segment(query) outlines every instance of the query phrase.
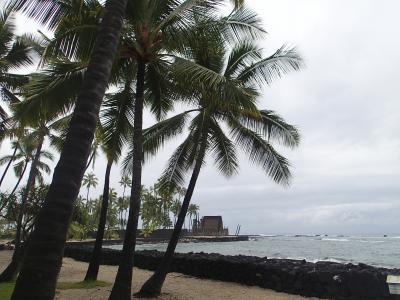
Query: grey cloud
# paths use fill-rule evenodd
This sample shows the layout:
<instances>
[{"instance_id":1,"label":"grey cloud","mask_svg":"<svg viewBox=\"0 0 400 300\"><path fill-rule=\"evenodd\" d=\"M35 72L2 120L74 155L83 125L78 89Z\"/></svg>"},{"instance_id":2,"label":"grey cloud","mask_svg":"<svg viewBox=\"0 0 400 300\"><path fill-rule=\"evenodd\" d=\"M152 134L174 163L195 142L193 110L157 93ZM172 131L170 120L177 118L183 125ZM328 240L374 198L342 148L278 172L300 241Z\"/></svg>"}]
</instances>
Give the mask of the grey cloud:
<instances>
[{"instance_id":1,"label":"grey cloud","mask_svg":"<svg viewBox=\"0 0 400 300\"><path fill-rule=\"evenodd\" d=\"M221 214L232 232L238 224L242 224L243 232L252 233L325 233L350 234L395 234L400 232L400 167L400 117L400 86L398 82L398 68L400 64L400 25L398 19L400 2L396 0L377 1L373 0L288 0L272 1L248 0L249 5L260 14L269 33L262 45L270 52L286 42L297 46L306 60L306 68L301 72L289 75L265 89L260 101L260 107L276 110L290 122L299 126L303 136L303 141L299 149L293 151L281 150L292 161L294 178L292 186L287 189L275 185L256 167L248 164L244 156L240 156L241 170L239 175L229 180L220 176L210 161L202 172L193 200L200 205L202 214ZM153 160L144 167L144 184L151 184L159 175L176 143L171 143ZM100 159L95 171L101 179L105 170L105 161ZM119 171L117 167L113 171L112 186L121 191L118 185ZM147 125L152 124L152 117L146 116ZM101 180L97 192L101 192Z\"/></svg>"}]
</instances>

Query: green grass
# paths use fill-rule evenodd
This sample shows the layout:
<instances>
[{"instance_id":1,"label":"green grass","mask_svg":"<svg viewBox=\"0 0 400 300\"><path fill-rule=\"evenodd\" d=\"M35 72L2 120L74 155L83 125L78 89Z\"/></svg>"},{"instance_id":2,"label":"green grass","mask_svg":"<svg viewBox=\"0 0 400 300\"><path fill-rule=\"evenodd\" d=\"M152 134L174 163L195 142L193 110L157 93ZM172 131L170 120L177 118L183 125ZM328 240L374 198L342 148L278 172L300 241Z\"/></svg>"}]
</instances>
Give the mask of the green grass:
<instances>
[{"instance_id":1,"label":"green grass","mask_svg":"<svg viewBox=\"0 0 400 300\"><path fill-rule=\"evenodd\" d=\"M110 283L102 281L83 281L79 282L59 282L57 286L57 289L63 290L70 289L90 289L98 287L106 287L111 285Z\"/></svg>"},{"instance_id":2,"label":"green grass","mask_svg":"<svg viewBox=\"0 0 400 300\"><path fill-rule=\"evenodd\" d=\"M102 281L86 281L88 282L82 281L84 282L60 282L56 285L58 290L77 289L92 289L98 287L106 287L111 285L110 283ZM0 299L3 300L9 300L11 297L11 295L15 285L15 282L10 282L8 283L0 283Z\"/></svg>"},{"instance_id":3,"label":"green grass","mask_svg":"<svg viewBox=\"0 0 400 300\"><path fill-rule=\"evenodd\" d=\"M12 292L14 288L15 282L8 282L6 283L0 283L0 299L5 300L9 300L11 297Z\"/></svg>"}]
</instances>

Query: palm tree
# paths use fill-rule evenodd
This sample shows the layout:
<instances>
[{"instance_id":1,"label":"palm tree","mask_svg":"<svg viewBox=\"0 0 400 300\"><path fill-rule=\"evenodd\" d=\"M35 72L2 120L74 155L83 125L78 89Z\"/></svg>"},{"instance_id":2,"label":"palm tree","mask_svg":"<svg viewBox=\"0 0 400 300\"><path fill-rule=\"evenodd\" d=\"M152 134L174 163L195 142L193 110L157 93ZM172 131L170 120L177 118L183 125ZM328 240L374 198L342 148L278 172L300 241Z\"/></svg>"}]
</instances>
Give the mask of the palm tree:
<instances>
[{"instance_id":1,"label":"palm tree","mask_svg":"<svg viewBox=\"0 0 400 300\"><path fill-rule=\"evenodd\" d=\"M11 144L11 148L14 149L12 155L7 155L0 159L0 165L2 165L6 164L6 167L4 171L0 181L0 186L3 181L7 173L9 168L13 162L17 159L17 154L20 147L18 142L14 141ZM20 177L19 175L18 177ZM22 175L23 177L23 174Z\"/></svg>"},{"instance_id":2,"label":"palm tree","mask_svg":"<svg viewBox=\"0 0 400 300\"><path fill-rule=\"evenodd\" d=\"M290 173L288 161L273 148L270 141L275 140L286 146L295 147L299 142L299 135L295 127L291 126L273 112L257 109L255 100L259 97L258 88L289 71L299 69L302 61L294 49L281 48L269 57L263 59L261 50L256 47L250 39L238 43L229 54L226 45L219 33L206 31L200 20L197 30L193 34L193 39L186 52L190 59L205 68L201 70L192 69L200 80L211 76L219 90L215 92L207 86L197 85L192 79L191 86L198 89L190 91L198 106L189 126L189 133L184 141L174 152L162 177L162 181L165 185L173 187L184 183L184 175L189 169L193 170L175 228L162 261L152 276L142 287L139 294L143 296L154 296L159 295L175 251L200 171L205 162L206 153L214 155L216 167L224 175L231 176L237 173L238 165L235 146L241 147L252 162L262 167L268 176L278 183L286 185L289 183ZM180 114L157 124L145 131L146 146L155 151L168 138L181 132L193 110ZM228 128L231 137L235 143L225 134L223 127ZM188 87L190 86L183 76L178 79Z\"/></svg>"},{"instance_id":3,"label":"palm tree","mask_svg":"<svg viewBox=\"0 0 400 300\"><path fill-rule=\"evenodd\" d=\"M33 64L33 55L38 52L38 48L39 46L33 37L25 35L21 36L15 36L15 20L12 11L11 6L6 6L2 11L0 8L0 101L4 101L13 104L19 103L20 101L18 97L13 93L18 91L22 86L28 82L28 76L12 73L10 71L17 68L29 66ZM6 135L6 131L10 132L10 125L15 125L12 119L8 114L5 108L0 105L0 142ZM0 187L6 175L13 160L11 158L7 164L0 181ZM16 143L13 148L14 150L12 156L16 155L18 148L18 143ZM12 137L16 130L13 130Z\"/></svg>"},{"instance_id":4,"label":"palm tree","mask_svg":"<svg viewBox=\"0 0 400 300\"><path fill-rule=\"evenodd\" d=\"M31 166L26 186L22 193L20 209L19 209L17 221L17 227L15 241L15 250L10 263L0 276L0 282L9 281L13 280L18 273L23 253L23 248L21 244L22 224L28 202L28 198L35 185L36 180L43 184L43 178L40 172L40 168L49 174L51 172L48 165L40 160L41 156L52 160L54 156L50 153L42 150L47 128L41 127L30 133L31 134L24 139L28 139L27 145L32 147L35 150L27 157L22 157L25 159L19 163L24 165L23 169L18 163L16 166L16 174L22 178L26 169L27 164L31 161Z\"/></svg>"},{"instance_id":5,"label":"palm tree","mask_svg":"<svg viewBox=\"0 0 400 300\"><path fill-rule=\"evenodd\" d=\"M127 187L130 187L131 183L131 180L129 176L125 174L124 174L119 182L119 183L123 188L123 197L122 195L123 199L125 196L125 192Z\"/></svg>"},{"instance_id":6,"label":"palm tree","mask_svg":"<svg viewBox=\"0 0 400 300\"><path fill-rule=\"evenodd\" d=\"M188 212L190 220L189 221L189 231L192 225L192 218L193 216L197 216L197 214L199 210L199 206L196 204L190 204L188 208ZM193 228L192 229L193 231Z\"/></svg>"},{"instance_id":7,"label":"palm tree","mask_svg":"<svg viewBox=\"0 0 400 300\"><path fill-rule=\"evenodd\" d=\"M132 275L132 271L137 229L141 202L140 194L143 150L142 118L144 100L151 104L150 107L157 117L163 117L166 111L171 108L173 100L179 97L169 79L169 73L175 69L171 65L171 60L176 59L172 53L181 51L189 37L193 23L192 14L199 10L203 14L213 15L220 1L211 0L203 1L188 0L172 1L167 0L161 5L157 2L139 1L135 2L137 9L134 14L128 14L129 26L134 31L130 38L125 41L122 54L129 55L136 61L136 92L133 135L130 146L132 150L130 168L133 170L129 212L121 258L114 286L109 299L129 299ZM210 31L221 30L227 35L232 34L240 35L244 33L253 32L259 25L259 20L246 10L239 13L234 13L223 19L214 20L208 24ZM182 64L182 69L199 68L181 58L175 63ZM203 83L211 82L210 78L203 78ZM189 64L191 68L186 68Z\"/></svg>"},{"instance_id":8,"label":"palm tree","mask_svg":"<svg viewBox=\"0 0 400 300\"><path fill-rule=\"evenodd\" d=\"M128 0L108 0L100 29L81 90L77 100L67 137L48 192L42 209L38 216L25 256L23 265L12 296L12 300L41 299L54 299L57 278L60 270L67 231L73 210L73 206L79 191L94 135L100 107L111 71L113 61L116 53L124 15ZM54 2L34 0L15 0L15 7L45 24L56 25L64 8L59 2Z\"/></svg>"},{"instance_id":9,"label":"palm tree","mask_svg":"<svg viewBox=\"0 0 400 300\"><path fill-rule=\"evenodd\" d=\"M87 207L90 200L89 198L90 188L92 187L96 187L98 183L98 179L95 174L91 172L92 173L85 174L83 178L82 185L87 187L87 191L86 201Z\"/></svg>"},{"instance_id":10,"label":"palm tree","mask_svg":"<svg viewBox=\"0 0 400 300\"><path fill-rule=\"evenodd\" d=\"M176 226L177 216L178 216L182 206L182 202L180 200L176 199L175 199L172 204L170 208L171 211L174 217L174 226Z\"/></svg>"},{"instance_id":11,"label":"palm tree","mask_svg":"<svg viewBox=\"0 0 400 300\"><path fill-rule=\"evenodd\" d=\"M5 163L6 163L6 167L0 180L0 187L2 183L12 163L15 159L19 146L17 142L13 143L12 142L12 146L13 152L11 156L8 156L4 157L4 160L0 160L0 165L2 165Z\"/></svg>"},{"instance_id":12,"label":"palm tree","mask_svg":"<svg viewBox=\"0 0 400 300\"><path fill-rule=\"evenodd\" d=\"M20 102L13 92L17 91L20 87L28 82L28 76L12 73L11 70L22 67L26 67L33 64L32 56L35 51L33 45L34 43L32 38L28 36L15 36L15 21L11 6L6 6L2 11L0 8L0 99L12 103L16 103ZM10 124L10 118L5 108L0 105L0 140L5 130Z\"/></svg>"},{"instance_id":13,"label":"palm tree","mask_svg":"<svg viewBox=\"0 0 400 300\"><path fill-rule=\"evenodd\" d=\"M112 165L117 162L121 154L122 148L130 132L131 124L131 119L133 108L133 103L132 99L133 95L132 90L129 88L132 83L128 81L124 87L118 92L113 94L107 95L101 114L102 147L107 159L107 164L99 222L96 237L96 241L92 255L84 281L96 280L97 278L100 262L100 258L105 228L107 220L107 212L109 205L109 184Z\"/></svg>"},{"instance_id":14,"label":"palm tree","mask_svg":"<svg viewBox=\"0 0 400 300\"><path fill-rule=\"evenodd\" d=\"M161 118L163 112L171 107L171 100L174 100L174 94L169 89L169 81L164 78L169 66L170 57L164 53L180 50L186 37L191 24L188 18L194 9L206 6L210 9L215 6L217 1L200 1L186 0L176 1L168 0L161 3L157 1L146 1L142 0L128 4L127 27L132 30L131 37L123 42L124 54L134 60L136 71L136 84L135 103L133 116L134 120L133 134L131 142L132 156L132 180L129 211L121 258L113 288L109 300L130 299L133 263L141 200L140 194L141 186L143 147L143 111L145 100L153 104L150 108ZM146 94L146 90L154 91L156 86L156 93ZM135 10L129 7L135 5ZM169 95L164 92L170 91Z\"/></svg>"},{"instance_id":15,"label":"palm tree","mask_svg":"<svg viewBox=\"0 0 400 300\"><path fill-rule=\"evenodd\" d=\"M122 197L119 198L118 202L120 218L120 229L123 229L124 225L124 219L123 212L128 208L129 204L130 203L126 203L125 198L126 200L125 196L126 188L131 186L131 180L129 176L125 174L123 174L121 179L119 183L123 188L123 193Z\"/></svg>"},{"instance_id":16,"label":"palm tree","mask_svg":"<svg viewBox=\"0 0 400 300\"><path fill-rule=\"evenodd\" d=\"M9 198L13 196L23 178L23 177L30 162L34 159L36 147L36 141L31 138L33 137L29 136L22 139L18 142L13 142L13 147L16 147L15 143L19 145L17 147L18 151L15 155L9 156L10 155L5 156L0 159L0 165L1 165L10 161L14 162L14 172L18 179L13 189L9 195ZM37 164L38 170L37 176L40 182L44 181L43 180L42 171L43 171L49 174L50 168L46 163L39 160ZM48 151L42 150L40 154L40 158L44 157L51 160L53 159L53 155Z\"/></svg>"}]
</instances>

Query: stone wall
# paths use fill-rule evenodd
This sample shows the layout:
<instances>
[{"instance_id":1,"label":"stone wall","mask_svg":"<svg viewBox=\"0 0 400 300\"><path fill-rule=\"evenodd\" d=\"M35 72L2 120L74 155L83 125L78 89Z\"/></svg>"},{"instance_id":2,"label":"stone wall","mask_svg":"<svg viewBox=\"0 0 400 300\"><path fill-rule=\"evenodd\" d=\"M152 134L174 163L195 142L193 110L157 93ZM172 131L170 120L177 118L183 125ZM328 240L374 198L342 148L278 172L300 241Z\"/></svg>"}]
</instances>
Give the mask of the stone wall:
<instances>
[{"instance_id":1,"label":"stone wall","mask_svg":"<svg viewBox=\"0 0 400 300\"><path fill-rule=\"evenodd\" d=\"M197 277L239 283L252 286L258 286L292 294L329 299L377 300L392 299L400 300L400 296L390 296L386 280L387 274L400 274L400 270L391 270L373 267L362 264L357 265L326 262L310 263L305 261L272 259L244 256L227 256L216 254L194 253L176 254L170 272L177 272ZM154 270L160 262L163 253L155 251L140 251L135 254L135 265L143 269ZM90 257L91 247L85 246L68 245L65 251L65 256L88 262ZM118 265L120 251L109 249L104 249L102 257L102 264L109 265Z\"/></svg>"}]
</instances>

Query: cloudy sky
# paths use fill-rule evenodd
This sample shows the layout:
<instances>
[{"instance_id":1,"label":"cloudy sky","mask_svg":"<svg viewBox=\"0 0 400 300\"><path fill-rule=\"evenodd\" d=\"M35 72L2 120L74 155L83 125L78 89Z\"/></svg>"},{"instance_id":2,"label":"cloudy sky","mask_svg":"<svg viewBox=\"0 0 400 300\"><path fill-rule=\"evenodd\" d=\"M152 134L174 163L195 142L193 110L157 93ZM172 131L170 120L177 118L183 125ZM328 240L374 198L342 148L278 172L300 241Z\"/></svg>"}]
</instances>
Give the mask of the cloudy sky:
<instances>
[{"instance_id":1,"label":"cloudy sky","mask_svg":"<svg viewBox=\"0 0 400 300\"><path fill-rule=\"evenodd\" d=\"M225 223L233 232L237 224L242 224L242 233L262 233L267 234L288 233L369 234L400 234L400 85L398 81L398 69L400 65L400 25L398 19L400 2L396 0L278 0L248 0L248 4L261 15L269 35L261 43L268 54L285 42L296 46L306 61L306 68L300 72L290 75L266 88L260 101L260 107L276 110L289 122L297 125L302 133L301 147L294 151L283 151L292 162L294 178L291 187L283 188L273 183L256 167L247 163L245 157L241 158L240 174L229 180L219 175L210 161L201 174L193 199L200 206L202 215L222 215ZM175 145L168 145L165 150L144 168L144 183L150 186L159 175ZM100 194L105 165L104 159L99 159L95 171L101 179L96 194ZM112 186L119 190L119 169L114 167ZM19 18L20 30L33 29L34 25ZM7 185L11 186L15 179L7 178ZM0 151L3 156L7 150L4 145Z\"/></svg>"}]
</instances>

